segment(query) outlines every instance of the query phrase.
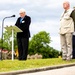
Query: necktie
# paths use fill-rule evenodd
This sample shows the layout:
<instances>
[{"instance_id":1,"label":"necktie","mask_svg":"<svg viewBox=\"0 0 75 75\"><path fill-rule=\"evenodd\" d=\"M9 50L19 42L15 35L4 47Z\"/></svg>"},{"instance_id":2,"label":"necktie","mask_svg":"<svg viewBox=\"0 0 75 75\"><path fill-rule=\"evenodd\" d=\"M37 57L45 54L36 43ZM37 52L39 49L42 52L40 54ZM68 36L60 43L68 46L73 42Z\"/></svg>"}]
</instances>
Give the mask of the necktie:
<instances>
[{"instance_id":1,"label":"necktie","mask_svg":"<svg viewBox=\"0 0 75 75\"><path fill-rule=\"evenodd\" d=\"M22 23L23 18L20 18L20 23Z\"/></svg>"}]
</instances>

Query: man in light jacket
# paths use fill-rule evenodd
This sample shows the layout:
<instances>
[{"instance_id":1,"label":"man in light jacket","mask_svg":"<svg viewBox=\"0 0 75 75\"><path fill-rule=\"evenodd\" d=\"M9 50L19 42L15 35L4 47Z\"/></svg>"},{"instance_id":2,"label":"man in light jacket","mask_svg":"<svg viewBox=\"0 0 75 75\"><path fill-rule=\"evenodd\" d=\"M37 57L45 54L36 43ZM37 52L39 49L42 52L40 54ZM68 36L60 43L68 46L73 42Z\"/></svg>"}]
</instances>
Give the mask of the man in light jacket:
<instances>
[{"instance_id":1,"label":"man in light jacket","mask_svg":"<svg viewBox=\"0 0 75 75\"><path fill-rule=\"evenodd\" d=\"M74 10L70 8L70 3L68 1L64 1L66 2L63 2L63 5L64 11L61 16L60 21L60 33L59 31L60 35L61 46L62 54L62 59L65 60L71 60L72 58L72 35L74 31L74 22L72 17L71 16L71 15L73 11Z\"/></svg>"}]
</instances>

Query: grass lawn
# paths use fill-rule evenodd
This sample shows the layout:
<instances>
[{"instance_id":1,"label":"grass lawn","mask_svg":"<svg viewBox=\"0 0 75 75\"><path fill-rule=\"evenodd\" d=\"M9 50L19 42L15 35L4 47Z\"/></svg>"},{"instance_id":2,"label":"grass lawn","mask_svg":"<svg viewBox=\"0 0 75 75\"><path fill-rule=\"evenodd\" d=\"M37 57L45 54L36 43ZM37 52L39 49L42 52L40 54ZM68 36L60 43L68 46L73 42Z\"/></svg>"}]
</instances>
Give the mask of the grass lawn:
<instances>
[{"instance_id":1,"label":"grass lawn","mask_svg":"<svg viewBox=\"0 0 75 75\"><path fill-rule=\"evenodd\" d=\"M13 60L6 60L0 61L0 72L4 72L17 70L21 70L34 68L48 66L57 65L61 64L65 64L74 63L75 61L75 59L74 59L70 61L64 61L60 58L53 58L51 59L39 59L29 60L23 61L15 60L11 61Z\"/></svg>"}]
</instances>

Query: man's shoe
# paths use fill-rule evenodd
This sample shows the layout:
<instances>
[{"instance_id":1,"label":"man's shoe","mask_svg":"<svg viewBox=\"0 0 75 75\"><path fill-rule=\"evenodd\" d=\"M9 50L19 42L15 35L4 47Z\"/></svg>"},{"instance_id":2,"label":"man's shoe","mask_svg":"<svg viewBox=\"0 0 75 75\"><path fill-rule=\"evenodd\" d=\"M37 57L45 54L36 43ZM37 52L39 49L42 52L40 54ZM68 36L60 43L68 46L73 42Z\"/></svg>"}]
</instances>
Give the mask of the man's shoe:
<instances>
[{"instance_id":1,"label":"man's shoe","mask_svg":"<svg viewBox=\"0 0 75 75\"><path fill-rule=\"evenodd\" d=\"M62 59L65 60L67 59Z\"/></svg>"},{"instance_id":2,"label":"man's shoe","mask_svg":"<svg viewBox=\"0 0 75 75\"><path fill-rule=\"evenodd\" d=\"M66 59L66 61L71 61L73 59Z\"/></svg>"}]
</instances>

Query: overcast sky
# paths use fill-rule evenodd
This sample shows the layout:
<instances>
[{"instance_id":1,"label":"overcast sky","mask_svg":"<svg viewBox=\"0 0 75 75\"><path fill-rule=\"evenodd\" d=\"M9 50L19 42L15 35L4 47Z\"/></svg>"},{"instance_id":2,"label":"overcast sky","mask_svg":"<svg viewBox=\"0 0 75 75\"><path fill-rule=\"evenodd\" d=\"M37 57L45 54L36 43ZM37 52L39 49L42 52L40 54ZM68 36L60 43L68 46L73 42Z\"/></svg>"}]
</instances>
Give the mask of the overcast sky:
<instances>
[{"instance_id":1,"label":"overcast sky","mask_svg":"<svg viewBox=\"0 0 75 75\"><path fill-rule=\"evenodd\" d=\"M11 26L9 25L14 25L16 21L19 16L19 9L24 8L26 10L26 14L30 16L32 21L31 26L30 24L31 37L35 34L41 31L45 31L49 33L50 33L51 38L52 42L50 45L51 46L56 49L59 50L60 50L60 38L58 33L59 31L59 26L60 26L59 24L60 16L63 11L62 4L64 0L0 0L0 36L1 38L1 33L2 21L4 17L13 15L14 14L17 16L14 18L6 19L4 22L4 26L8 25ZM73 0L69 0L69 2L71 3L71 7L72 9L75 5L75 1Z\"/></svg>"}]
</instances>

